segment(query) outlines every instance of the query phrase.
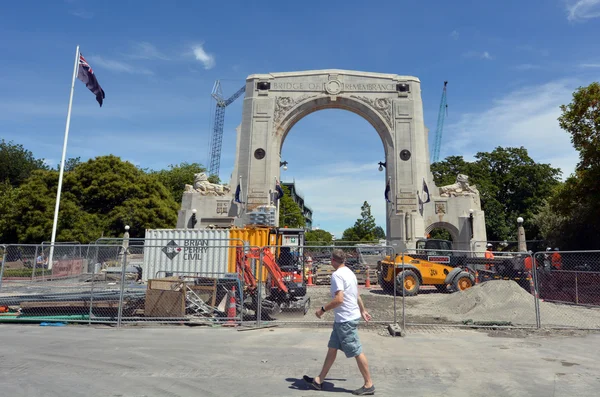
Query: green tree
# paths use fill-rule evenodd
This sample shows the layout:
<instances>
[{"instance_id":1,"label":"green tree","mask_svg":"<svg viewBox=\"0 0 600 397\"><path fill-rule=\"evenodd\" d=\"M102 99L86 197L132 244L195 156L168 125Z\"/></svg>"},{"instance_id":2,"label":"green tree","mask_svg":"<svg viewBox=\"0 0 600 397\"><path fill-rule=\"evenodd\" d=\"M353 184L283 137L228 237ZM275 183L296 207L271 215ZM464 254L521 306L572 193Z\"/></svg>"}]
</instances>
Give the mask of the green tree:
<instances>
[{"instance_id":1,"label":"green tree","mask_svg":"<svg viewBox=\"0 0 600 397\"><path fill-rule=\"evenodd\" d=\"M571 135L571 141L574 147L579 153L579 160L574 174L569 177L550 201L550 214L558 215L564 220L560 227L560 236L557 240L562 248L575 249L597 249L600 232L600 166L600 83L595 82L586 87L579 87L573 94L572 102L561 106L562 114L558 119L560 127Z\"/></svg>"},{"instance_id":2,"label":"green tree","mask_svg":"<svg viewBox=\"0 0 600 397\"><path fill-rule=\"evenodd\" d=\"M70 158L66 160L65 165L64 171L67 172L72 171L78 166L81 164L81 160L80 156L75 158ZM59 171L60 171L60 164L55 168Z\"/></svg>"},{"instance_id":3,"label":"green tree","mask_svg":"<svg viewBox=\"0 0 600 397\"><path fill-rule=\"evenodd\" d=\"M384 239L386 238L386 234L384 230L381 226L376 226L375 230L374 231L374 235L376 239Z\"/></svg>"},{"instance_id":4,"label":"green tree","mask_svg":"<svg viewBox=\"0 0 600 397\"><path fill-rule=\"evenodd\" d=\"M174 201L180 204L186 184L192 185L194 181L194 174L205 172L207 172L206 168L198 163L190 163L184 162L178 165L169 165L168 168L169 169L149 172L156 176L160 181L170 192ZM219 178L215 176L211 176L207 179L213 183L219 183Z\"/></svg>"},{"instance_id":5,"label":"green tree","mask_svg":"<svg viewBox=\"0 0 600 397\"><path fill-rule=\"evenodd\" d=\"M301 209L299 205L295 202L291 196L290 189L286 186L281 186L284 193L283 197L279 201L279 226L286 226L290 228L304 228L306 223L305 224L305 219Z\"/></svg>"},{"instance_id":6,"label":"green tree","mask_svg":"<svg viewBox=\"0 0 600 397\"><path fill-rule=\"evenodd\" d=\"M57 241L79 241L83 243L95 240L101 236L121 236L125 225L130 225L130 237L143 237L147 228L170 228L176 225L178 206L168 191L155 176L146 174L130 163L126 162L115 156L110 155L95 158L79 165L72 171L65 173L61 198L59 220L57 227ZM34 172L18 190L18 198L12 221L16 241L23 243L38 242L50 239L58 180L58 171L39 170Z\"/></svg>"},{"instance_id":7,"label":"green tree","mask_svg":"<svg viewBox=\"0 0 600 397\"><path fill-rule=\"evenodd\" d=\"M453 241L450 233L448 230L441 228L434 228L429 234L429 238L433 239L437 239Z\"/></svg>"},{"instance_id":8,"label":"green tree","mask_svg":"<svg viewBox=\"0 0 600 397\"><path fill-rule=\"evenodd\" d=\"M30 151L25 149L22 145L11 142L6 142L3 138L0 142L0 182L8 181L14 188L23 183L31 174L35 170L48 168L44 163L44 159L36 159Z\"/></svg>"},{"instance_id":9,"label":"green tree","mask_svg":"<svg viewBox=\"0 0 600 397\"><path fill-rule=\"evenodd\" d=\"M319 229L317 230L312 230L305 233L305 241L314 245L328 245L332 242L333 238L332 234L324 230Z\"/></svg>"},{"instance_id":10,"label":"green tree","mask_svg":"<svg viewBox=\"0 0 600 397\"><path fill-rule=\"evenodd\" d=\"M18 188L14 188L7 180L0 182L0 242L5 243L18 241L16 239L16 231L15 224L16 208L18 201Z\"/></svg>"},{"instance_id":11,"label":"green tree","mask_svg":"<svg viewBox=\"0 0 600 397\"><path fill-rule=\"evenodd\" d=\"M487 236L489 240L516 240L516 218L520 216L524 217L528 240L541 238L539 229L534 217L541 209L545 201L551 196L554 189L559 183L560 170L552 167L548 164L537 163L529 156L527 151L524 147L516 148L511 147L507 148L498 147L491 152L480 152L476 154L474 162L467 162L460 156L452 156L441 162L432 164L431 169L437 186L441 186L455 182L457 173L468 174L470 185L476 185L480 193L482 209L485 211Z\"/></svg>"},{"instance_id":12,"label":"green tree","mask_svg":"<svg viewBox=\"0 0 600 397\"><path fill-rule=\"evenodd\" d=\"M366 200L361 207L361 218L357 219L353 227L346 229L343 234L342 239L344 241L367 241L372 242L377 239L376 236L376 224L375 219L371 213L371 207Z\"/></svg>"}]
</instances>

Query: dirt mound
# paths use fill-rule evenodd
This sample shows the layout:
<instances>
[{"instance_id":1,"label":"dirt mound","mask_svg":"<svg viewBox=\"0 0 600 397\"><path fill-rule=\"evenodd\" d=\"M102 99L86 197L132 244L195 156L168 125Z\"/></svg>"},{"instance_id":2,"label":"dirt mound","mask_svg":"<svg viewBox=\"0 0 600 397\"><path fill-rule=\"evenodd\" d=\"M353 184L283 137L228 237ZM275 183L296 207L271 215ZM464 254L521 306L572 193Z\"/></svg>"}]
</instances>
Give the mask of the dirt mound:
<instances>
[{"instance_id":1,"label":"dirt mound","mask_svg":"<svg viewBox=\"0 0 600 397\"><path fill-rule=\"evenodd\" d=\"M471 319L478 321L510 321L516 323L535 323L535 305L533 296L522 288L515 282L511 280L496 280L496 281L479 284L464 291L451 294L447 298L440 302L440 310L454 319L458 317L464 320Z\"/></svg>"},{"instance_id":2,"label":"dirt mound","mask_svg":"<svg viewBox=\"0 0 600 397\"><path fill-rule=\"evenodd\" d=\"M447 295L432 296L421 301L411 309L412 314L429 316L442 317L452 321L461 322L469 320L478 321L495 321L510 322L515 325L536 325L534 297L527 291L511 280L495 280L482 283L461 292L457 292ZM552 325L596 328L600 327L600 309L570 306L548 302L540 301L540 312L542 325Z\"/></svg>"}]
</instances>

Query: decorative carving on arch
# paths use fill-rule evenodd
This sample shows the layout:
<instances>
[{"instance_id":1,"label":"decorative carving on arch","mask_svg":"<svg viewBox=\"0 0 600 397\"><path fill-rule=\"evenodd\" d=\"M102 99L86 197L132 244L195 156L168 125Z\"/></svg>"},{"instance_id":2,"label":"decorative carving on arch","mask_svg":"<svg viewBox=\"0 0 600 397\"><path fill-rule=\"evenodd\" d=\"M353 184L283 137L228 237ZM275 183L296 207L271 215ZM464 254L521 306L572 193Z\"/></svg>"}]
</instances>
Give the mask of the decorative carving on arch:
<instances>
[{"instance_id":1,"label":"decorative carving on arch","mask_svg":"<svg viewBox=\"0 0 600 397\"><path fill-rule=\"evenodd\" d=\"M284 115L290 111L293 107L303 101L317 96L316 94L306 94L296 98L288 97L276 97L275 104L274 118L274 122L277 123L282 119Z\"/></svg>"},{"instance_id":2,"label":"decorative carving on arch","mask_svg":"<svg viewBox=\"0 0 600 397\"><path fill-rule=\"evenodd\" d=\"M369 104L371 106L379 113L388 125L390 128L392 125L392 103L391 99L387 98L370 98L365 96L361 96L351 95L352 98L355 98Z\"/></svg>"}]
</instances>

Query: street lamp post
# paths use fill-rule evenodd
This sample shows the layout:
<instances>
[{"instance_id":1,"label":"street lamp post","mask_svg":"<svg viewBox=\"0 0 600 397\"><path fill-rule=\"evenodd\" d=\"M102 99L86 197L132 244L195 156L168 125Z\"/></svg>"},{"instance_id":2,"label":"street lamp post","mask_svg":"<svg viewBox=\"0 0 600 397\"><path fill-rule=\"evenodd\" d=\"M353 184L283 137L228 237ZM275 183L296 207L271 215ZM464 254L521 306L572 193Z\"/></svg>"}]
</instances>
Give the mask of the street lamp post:
<instances>
[{"instance_id":1,"label":"street lamp post","mask_svg":"<svg viewBox=\"0 0 600 397\"><path fill-rule=\"evenodd\" d=\"M523 225L524 220L521 216L517 218L518 228L518 248L519 252L527 252L527 248L526 241L525 233Z\"/></svg>"}]
</instances>

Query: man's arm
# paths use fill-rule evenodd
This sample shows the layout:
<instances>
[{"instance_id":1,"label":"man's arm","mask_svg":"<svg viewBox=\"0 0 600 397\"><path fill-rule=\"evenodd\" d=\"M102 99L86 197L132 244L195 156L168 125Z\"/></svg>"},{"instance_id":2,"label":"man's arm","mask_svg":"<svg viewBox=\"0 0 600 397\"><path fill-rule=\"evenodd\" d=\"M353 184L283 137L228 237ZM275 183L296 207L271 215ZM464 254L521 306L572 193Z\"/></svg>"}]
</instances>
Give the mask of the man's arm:
<instances>
[{"instance_id":1,"label":"man's arm","mask_svg":"<svg viewBox=\"0 0 600 397\"><path fill-rule=\"evenodd\" d=\"M372 317L371 316L367 311L361 298L360 293L357 298L358 304L360 311L361 315L366 322L370 321Z\"/></svg>"},{"instance_id":2,"label":"man's arm","mask_svg":"<svg viewBox=\"0 0 600 397\"><path fill-rule=\"evenodd\" d=\"M322 307L327 311L334 309L339 306L343 303L344 295L343 289L336 292L336 293L333 300L332 299L331 301ZM321 317L325 312L319 308L316 313L317 317Z\"/></svg>"}]
</instances>

